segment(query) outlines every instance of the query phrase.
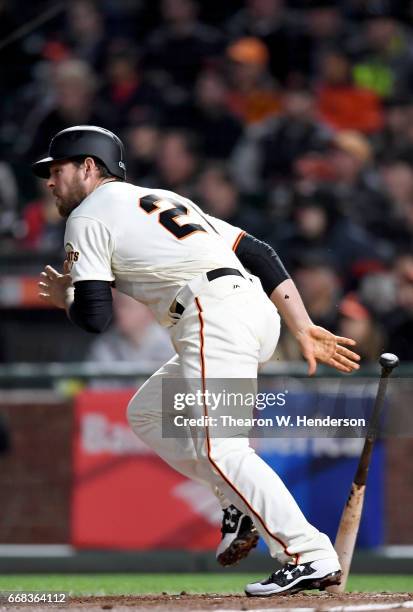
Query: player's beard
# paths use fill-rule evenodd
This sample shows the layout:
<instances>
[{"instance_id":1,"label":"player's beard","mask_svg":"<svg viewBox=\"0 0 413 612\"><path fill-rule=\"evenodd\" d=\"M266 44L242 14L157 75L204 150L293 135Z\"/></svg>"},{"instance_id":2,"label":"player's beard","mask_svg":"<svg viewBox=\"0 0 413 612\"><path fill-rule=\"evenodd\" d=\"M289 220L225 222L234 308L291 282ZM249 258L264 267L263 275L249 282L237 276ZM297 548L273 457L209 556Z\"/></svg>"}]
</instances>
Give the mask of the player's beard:
<instances>
[{"instance_id":1,"label":"player's beard","mask_svg":"<svg viewBox=\"0 0 413 612\"><path fill-rule=\"evenodd\" d=\"M81 180L75 175L72 180L70 190L66 196L56 195L56 205L59 213L62 218L67 219L72 211L83 201L88 194Z\"/></svg>"}]
</instances>

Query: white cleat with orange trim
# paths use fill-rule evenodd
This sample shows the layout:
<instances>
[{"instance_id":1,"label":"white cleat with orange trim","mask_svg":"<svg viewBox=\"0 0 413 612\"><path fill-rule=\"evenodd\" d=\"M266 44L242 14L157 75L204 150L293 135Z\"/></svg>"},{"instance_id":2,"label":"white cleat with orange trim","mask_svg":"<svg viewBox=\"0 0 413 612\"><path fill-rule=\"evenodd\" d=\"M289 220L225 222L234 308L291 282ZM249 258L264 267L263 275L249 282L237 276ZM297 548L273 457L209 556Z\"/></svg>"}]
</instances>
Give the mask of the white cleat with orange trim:
<instances>
[{"instance_id":1,"label":"white cleat with orange trim","mask_svg":"<svg viewBox=\"0 0 413 612\"><path fill-rule=\"evenodd\" d=\"M329 586L340 584L341 576L341 569L338 560L334 558L309 562L296 565L288 563L274 573L267 579L260 582L248 584L245 588L245 592L247 596L252 596L265 597L274 595L291 594L306 590L311 590L315 589L322 590Z\"/></svg>"}]
</instances>

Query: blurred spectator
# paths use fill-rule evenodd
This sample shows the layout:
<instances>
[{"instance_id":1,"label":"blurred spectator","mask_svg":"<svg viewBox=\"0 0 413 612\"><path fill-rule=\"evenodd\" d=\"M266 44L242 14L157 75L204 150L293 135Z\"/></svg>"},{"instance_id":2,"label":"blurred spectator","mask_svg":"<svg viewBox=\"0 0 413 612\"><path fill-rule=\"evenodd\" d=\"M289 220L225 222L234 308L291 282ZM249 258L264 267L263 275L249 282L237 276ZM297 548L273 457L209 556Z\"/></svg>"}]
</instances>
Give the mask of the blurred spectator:
<instances>
[{"instance_id":1,"label":"blurred spectator","mask_svg":"<svg viewBox=\"0 0 413 612\"><path fill-rule=\"evenodd\" d=\"M325 147L329 134L325 129L316 119L316 113L314 96L309 90L300 89L287 91L284 101L284 112L279 121L275 120L268 125L267 133L262 140L261 144L262 156L262 178L271 183L277 178L284 178L292 175L294 162L296 158L310 151L322 151Z\"/></svg>"},{"instance_id":2,"label":"blurred spectator","mask_svg":"<svg viewBox=\"0 0 413 612\"><path fill-rule=\"evenodd\" d=\"M175 354L167 331L156 323L147 307L124 294L113 291L113 306L114 320L111 329L100 336L93 341L86 356L86 360L106 364L124 362L133 362L137 367L146 368L150 371L156 370Z\"/></svg>"},{"instance_id":3,"label":"blurred spectator","mask_svg":"<svg viewBox=\"0 0 413 612\"><path fill-rule=\"evenodd\" d=\"M105 28L104 16L100 3L93 0L72 0L67 6L66 30L63 36L63 40L75 57L86 62L95 69L100 71L103 67L107 43Z\"/></svg>"},{"instance_id":4,"label":"blurred spectator","mask_svg":"<svg viewBox=\"0 0 413 612\"><path fill-rule=\"evenodd\" d=\"M337 134L332 141L329 153L329 160L333 173L334 189L342 204L343 213L347 215L357 224L371 232L372 235L379 237L387 237L387 222L391 215L391 205L380 190L380 184L375 172L371 172L371 166L373 159L373 151L369 142L361 133L350 131L344 131Z\"/></svg>"},{"instance_id":5,"label":"blurred spectator","mask_svg":"<svg viewBox=\"0 0 413 612\"><path fill-rule=\"evenodd\" d=\"M411 32L402 25L396 18L393 10L384 8L380 10L367 12L364 32L364 36L358 38L359 48L358 54L359 58L354 64L354 75L355 81L359 86L373 90L382 97L388 97L412 91L413 64L412 37Z\"/></svg>"},{"instance_id":6,"label":"blurred spectator","mask_svg":"<svg viewBox=\"0 0 413 612\"><path fill-rule=\"evenodd\" d=\"M62 248L65 228L65 222L60 216L56 206L55 198L45 181L39 180L37 184L39 192L39 198L27 204L23 210L22 215L22 226L20 232L19 243L23 248L41 251L53 251L60 252Z\"/></svg>"},{"instance_id":7,"label":"blurred spectator","mask_svg":"<svg viewBox=\"0 0 413 612\"><path fill-rule=\"evenodd\" d=\"M201 72L197 80L195 90L195 101L193 109L182 118L182 124L190 127L196 133L199 140L202 154L206 159L228 159L233 149L243 132L242 122L229 110L228 98L228 88L223 78L216 71L206 70Z\"/></svg>"},{"instance_id":8,"label":"blurred spectator","mask_svg":"<svg viewBox=\"0 0 413 612\"><path fill-rule=\"evenodd\" d=\"M152 108L156 108L158 113L161 113L163 104L162 99L156 87L150 83L145 78L140 66L138 58L132 47L121 45L119 49L111 51L106 64L107 84L102 93L103 97L107 100L113 110L114 124L120 129L135 121L143 119L151 112Z\"/></svg>"},{"instance_id":9,"label":"blurred spectator","mask_svg":"<svg viewBox=\"0 0 413 612\"><path fill-rule=\"evenodd\" d=\"M412 245L413 241L413 170L411 164L413 153L412 149L409 162L402 157L393 160L381 165L380 170L381 176L389 197L391 204L391 214L387 217L386 222L388 229L387 239L395 241L399 245Z\"/></svg>"},{"instance_id":10,"label":"blurred spectator","mask_svg":"<svg viewBox=\"0 0 413 612\"><path fill-rule=\"evenodd\" d=\"M367 133L376 132L382 127L383 121L382 111L379 96L372 91L356 86L352 81L350 61L342 51L329 51L324 54L321 60L321 68L317 92L318 108L321 118L330 128L340 130L357 130Z\"/></svg>"},{"instance_id":11,"label":"blurred spectator","mask_svg":"<svg viewBox=\"0 0 413 612\"><path fill-rule=\"evenodd\" d=\"M306 31L308 38L308 59L309 71L312 77L317 77L320 69L320 62L325 53L334 48L345 49L349 33L347 28L342 9L336 1L332 0L312 0L305 3L306 9L304 16Z\"/></svg>"},{"instance_id":12,"label":"blurred spectator","mask_svg":"<svg viewBox=\"0 0 413 612\"><path fill-rule=\"evenodd\" d=\"M282 0L247 0L244 6L228 21L227 30L231 38L235 39L246 36L260 38L269 51L269 66L271 74L282 84L295 83L298 75L307 74L309 53L308 40L296 19L288 14L287 3Z\"/></svg>"},{"instance_id":13,"label":"blurred spectator","mask_svg":"<svg viewBox=\"0 0 413 612\"><path fill-rule=\"evenodd\" d=\"M390 267L385 267L383 270L375 271L366 274L362 279L357 289L357 293L362 303L377 320L382 320L391 310L395 308L396 303L395 286L395 280Z\"/></svg>"},{"instance_id":14,"label":"blurred spectator","mask_svg":"<svg viewBox=\"0 0 413 612\"><path fill-rule=\"evenodd\" d=\"M65 60L53 67L52 84L54 92L54 100L52 108L45 109L43 117L35 128L27 155L30 161L45 154L52 137L61 130L74 125L85 124L90 124L108 128L113 127L109 115L95 97L97 85L97 80L96 76L88 65L80 60ZM28 126L31 122L31 117L28 117ZM33 115L38 116L37 108Z\"/></svg>"},{"instance_id":15,"label":"blurred spectator","mask_svg":"<svg viewBox=\"0 0 413 612\"><path fill-rule=\"evenodd\" d=\"M330 139L330 132L315 119L315 110L314 97L310 91L305 89L288 90L284 97L284 112L278 117L270 119L264 123L248 130L245 137L234 152L233 163L235 177L242 190L247 192L258 191L263 188L271 188L280 182L286 182L293 177L296 158L315 151L323 151Z\"/></svg>"},{"instance_id":16,"label":"blurred spectator","mask_svg":"<svg viewBox=\"0 0 413 612\"><path fill-rule=\"evenodd\" d=\"M328 262L328 258L321 253L314 253L297 259L297 265L294 270L293 276L312 321L316 324L334 331L337 329L338 315L338 305L341 293L341 285L340 280L333 266Z\"/></svg>"},{"instance_id":17,"label":"blurred spectator","mask_svg":"<svg viewBox=\"0 0 413 612\"><path fill-rule=\"evenodd\" d=\"M148 121L135 125L130 126L127 130L126 135L126 145L128 164L128 181L144 186L151 176L155 174L156 170L156 161L159 150L159 146L161 138L160 131L156 121L149 117Z\"/></svg>"},{"instance_id":18,"label":"blurred spectator","mask_svg":"<svg viewBox=\"0 0 413 612\"><path fill-rule=\"evenodd\" d=\"M410 248L410 251L399 256L396 260L394 267L394 272L396 280L397 302L397 308L387 317L386 321L389 331L389 341L386 350L393 352L402 360L409 361L413 361L413 256Z\"/></svg>"},{"instance_id":19,"label":"blurred spectator","mask_svg":"<svg viewBox=\"0 0 413 612\"><path fill-rule=\"evenodd\" d=\"M194 193L196 174L198 170L199 159L198 156L198 144L193 135L183 131L169 131L161 139L157 153L156 166L156 174L148 178L146 182L146 186L151 187L155 187L173 191L185 197L192 198Z\"/></svg>"},{"instance_id":20,"label":"blurred spectator","mask_svg":"<svg viewBox=\"0 0 413 612\"><path fill-rule=\"evenodd\" d=\"M297 258L304 262L306 257L311 258L313 253L324 254L326 261L331 263L339 274L344 287L351 286L352 282L370 270L382 267L372 238L364 231L341 213L338 200L331 191L319 190L309 194L296 194L293 204L293 217L292 222L289 226L282 228L272 241L276 246L288 269L292 269Z\"/></svg>"},{"instance_id":21,"label":"blurred spectator","mask_svg":"<svg viewBox=\"0 0 413 612\"><path fill-rule=\"evenodd\" d=\"M267 225L262 215L259 211L250 208L243 204L236 186L229 173L224 167L216 165L210 165L205 168L201 174L198 183L198 198L204 209L208 213L246 231L258 238L262 238L268 231Z\"/></svg>"},{"instance_id":22,"label":"blurred spectator","mask_svg":"<svg viewBox=\"0 0 413 612\"><path fill-rule=\"evenodd\" d=\"M2 241L14 238L17 231L17 215L18 193L18 188L14 172L10 164L0 158L0 237Z\"/></svg>"},{"instance_id":23,"label":"blurred spectator","mask_svg":"<svg viewBox=\"0 0 413 612\"><path fill-rule=\"evenodd\" d=\"M163 23L147 40L145 58L145 67L151 71L156 72L182 87L185 90L190 90L200 70L208 63L218 56L222 48L221 37L218 30L204 24L197 20L198 6L193 0L161 0L161 15Z\"/></svg>"},{"instance_id":24,"label":"blurred spectator","mask_svg":"<svg viewBox=\"0 0 413 612\"><path fill-rule=\"evenodd\" d=\"M384 101L384 125L379 133L374 134L372 141L376 156L380 160L385 160L403 152L407 148L413 146L413 134L409 136L409 132L413 115L413 101L407 96L403 97L399 96L390 98Z\"/></svg>"},{"instance_id":25,"label":"blurred spectator","mask_svg":"<svg viewBox=\"0 0 413 612\"><path fill-rule=\"evenodd\" d=\"M268 70L269 55L265 44L256 38L246 37L231 44L227 50L227 56L230 61L228 73L229 71L230 90L228 96L229 109L246 124L258 122L279 113L281 106L281 99L270 77Z\"/></svg>"},{"instance_id":26,"label":"blurred spectator","mask_svg":"<svg viewBox=\"0 0 413 612\"><path fill-rule=\"evenodd\" d=\"M356 294L347 294L340 303L339 308L339 313L338 334L342 336L351 338L355 340L357 344L357 352L361 357L362 361L375 362L383 351L385 346L385 340L382 331L377 323L373 319L367 308L360 302Z\"/></svg>"}]
</instances>

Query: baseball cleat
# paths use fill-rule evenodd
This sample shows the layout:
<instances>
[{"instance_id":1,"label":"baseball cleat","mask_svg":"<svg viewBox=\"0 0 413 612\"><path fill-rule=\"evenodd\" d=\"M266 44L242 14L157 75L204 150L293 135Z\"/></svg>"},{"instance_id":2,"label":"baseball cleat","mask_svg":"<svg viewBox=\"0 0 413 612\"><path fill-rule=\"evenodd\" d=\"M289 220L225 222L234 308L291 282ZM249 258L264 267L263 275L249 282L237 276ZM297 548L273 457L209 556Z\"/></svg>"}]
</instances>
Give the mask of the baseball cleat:
<instances>
[{"instance_id":1,"label":"baseball cleat","mask_svg":"<svg viewBox=\"0 0 413 612\"><path fill-rule=\"evenodd\" d=\"M260 582L248 584L245 588L245 592L247 596L264 597L281 594L293 594L305 590L311 590L315 589L322 590L329 586L340 584L341 574L341 569L337 559L323 559L317 561L309 562L296 565L288 563L274 573L267 579Z\"/></svg>"},{"instance_id":2,"label":"baseball cleat","mask_svg":"<svg viewBox=\"0 0 413 612\"><path fill-rule=\"evenodd\" d=\"M229 566L234 565L246 557L252 549L256 547L259 537L256 529L250 517L240 511L235 506L231 505L222 512L224 512L221 530L222 534L222 538L216 553L217 561L223 566Z\"/></svg>"}]
</instances>

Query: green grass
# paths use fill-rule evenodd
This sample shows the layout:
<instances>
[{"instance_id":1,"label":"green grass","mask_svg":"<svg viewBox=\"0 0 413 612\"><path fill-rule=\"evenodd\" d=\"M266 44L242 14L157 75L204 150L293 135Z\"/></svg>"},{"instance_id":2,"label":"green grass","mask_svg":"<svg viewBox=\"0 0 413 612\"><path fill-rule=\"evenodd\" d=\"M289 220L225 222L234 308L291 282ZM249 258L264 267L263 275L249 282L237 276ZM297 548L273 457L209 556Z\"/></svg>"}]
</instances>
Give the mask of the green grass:
<instances>
[{"instance_id":1,"label":"green grass","mask_svg":"<svg viewBox=\"0 0 413 612\"><path fill-rule=\"evenodd\" d=\"M172 594L183 592L192 593L242 593L244 585L248 582L255 580L262 579L264 575L237 574L88 574L61 575L6 575L0 576L0 590L7 591L23 590L28 591L60 591L69 592L74 595L155 594L165 592ZM394 592L407 591L413 591L413 577L406 575L360 575L349 578L348 591L390 591Z\"/></svg>"}]
</instances>

